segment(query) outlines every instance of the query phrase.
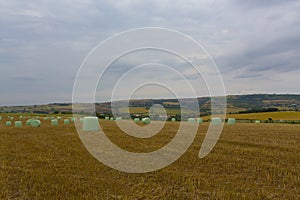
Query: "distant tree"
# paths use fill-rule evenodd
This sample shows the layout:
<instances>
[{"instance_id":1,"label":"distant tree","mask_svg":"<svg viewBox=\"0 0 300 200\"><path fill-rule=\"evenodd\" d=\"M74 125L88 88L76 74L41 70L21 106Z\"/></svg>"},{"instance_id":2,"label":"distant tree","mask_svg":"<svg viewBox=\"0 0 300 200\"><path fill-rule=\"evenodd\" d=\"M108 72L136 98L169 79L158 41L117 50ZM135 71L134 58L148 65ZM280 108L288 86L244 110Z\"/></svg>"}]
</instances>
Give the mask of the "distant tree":
<instances>
[{"instance_id":1,"label":"distant tree","mask_svg":"<svg viewBox=\"0 0 300 200\"><path fill-rule=\"evenodd\" d=\"M267 119L270 121L268 122L273 122L273 119L271 118Z\"/></svg>"}]
</instances>

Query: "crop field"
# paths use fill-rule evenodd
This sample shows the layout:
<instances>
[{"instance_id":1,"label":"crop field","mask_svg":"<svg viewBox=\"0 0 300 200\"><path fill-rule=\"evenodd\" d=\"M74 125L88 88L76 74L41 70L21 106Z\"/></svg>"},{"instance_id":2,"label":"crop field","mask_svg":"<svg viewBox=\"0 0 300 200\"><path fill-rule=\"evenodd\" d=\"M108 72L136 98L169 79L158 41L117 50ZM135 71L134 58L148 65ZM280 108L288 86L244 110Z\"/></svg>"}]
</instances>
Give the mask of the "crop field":
<instances>
[{"instance_id":1,"label":"crop field","mask_svg":"<svg viewBox=\"0 0 300 200\"><path fill-rule=\"evenodd\" d=\"M300 120L300 112L290 111L286 111L288 112L272 112L256 113L238 114L228 114L227 117L231 117L239 119L248 119L267 120L270 118L272 118L274 120Z\"/></svg>"},{"instance_id":2,"label":"crop field","mask_svg":"<svg viewBox=\"0 0 300 200\"><path fill-rule=\"evenodd\" d=\"M105 166L90 155L81 142L73 124L64 125L62 120L58 126L50 126L50 120L42 121L42 127L35 127L25 126L25 119L22 127L5 127L6 115L0 122L0 199L300 199L300 125L284 124L248 124L225 125L222 135L212 152L205 158L199 159L198 154L209 123L199 125L198 133L192 145L182 157L172 164L158 171L142 174L132 174L120 172ZM152 151L160 148L173 139L180 122L167 122L164 129L156 135L148 139L139 139L123 134L113 121L102 120L100 123L108 137L116 144L124 149L137 152Z\"/></svg>"}]
</instances>

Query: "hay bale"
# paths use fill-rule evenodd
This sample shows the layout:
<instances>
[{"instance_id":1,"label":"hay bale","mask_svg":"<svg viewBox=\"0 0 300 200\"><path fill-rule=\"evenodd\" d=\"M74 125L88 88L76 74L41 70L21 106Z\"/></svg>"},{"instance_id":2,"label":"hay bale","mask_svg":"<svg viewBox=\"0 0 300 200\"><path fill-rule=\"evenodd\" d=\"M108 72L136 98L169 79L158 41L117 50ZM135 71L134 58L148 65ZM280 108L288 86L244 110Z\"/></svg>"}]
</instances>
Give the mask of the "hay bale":
<instances>
[{"instance_id":1,"label":"hay bale","mask_svg":"<svg viewBox=\"0 0 300 200\"><path fill-rule=\"evenodd\" d=\"M197 123L199 124L203 123L203 119L201 118L197 118Z\"/></svg>"},{"instance_id":2,"label":"hay bale","mask_svg":"<svg viewBox=\"0 0 300 200\"><path fill-rule=\"evenodd\" d=\"M116 119L117 121L122 120L122 117L116 117Z\"/></svg>"},{"instance_id":3,"label":"hay bale","mask_svg":"<svg viewBox=\"0 0 300 200\"><path fill-rule=\"evenodd\" d=\"M228 122L226 122L230 125L232 125L236 124L236 119L234 118L228 118Z\"/></svg>"},{"instance_id":4,"label":"hay bale","mask_svg":"<svg viewBox=\"0 0 300 200\"><path fill-rule=\"evenodd\" d=\"M98 131L99 129L99 125L98 118L96 117L84 117L83 120L83 131Z\"/></svg>"},{"instance_id":5,"label":"hay bale","mask_svg":"<svg viewBox=\"0 0 300 200\"><path fill-rule=\"evenodd\" d=\"M58 120L56 119L52 119L51 121L51 125L54 126L58 126Z\"/></svg>"},{"instance_id":6,"label":"hay bale","mask_svg":"<svg viewBox=\"0 0 300 200\"><path fill-rule=\"evenodd\" d=\"M31 126L34 127L40 127L41 125L41 121L39 120L32 120L31 122Z\"/></svg>"},{"instance_id":7,"label":"hay bale","mask_svg":"<svg viewBox=\"0 0 300 200\"><path fill-rule=\"evenodd\" d=\"M109 119L112 121L115 119L112 117Z\"/></svg>"},{"instance_id":8,"label":"hay bale","mask_svg":"<svg viewBox=\"0 0 300 200\"><path fill-rule=\"evenodd\" d=\"M211 119L211 121L212 125L216 126L220 126L222 123L222 119L218 117L215 117Z\"/></svg>"},{"instance_id":9,"label":"hay bale","mask_svg":"<svg viewBox=\"0 0 300 200\"><path fill-rule=\"evenodd\" d=\"M195 118L188 118L188 123L191 124L195 124L195 120L196 122Z\"/></svg>"},{"instance_id":10,"label":"hay bale","mask_svg":"<svg viewBox=\"0 0 300 200\"><path fill-rule=\"evenodd\" d=\"M69 123L70 125L70 120L68 119L64 119L64 124L68 125Z\"/></svg>"},{"instance_id":11,"label":"hay bale","mask_svg":"<svg viewBox=\"0 0 300 200\"><path fill-rule=\"evenodd\" d=\"M105 120L109 120L110 118L109 117L105 117Z\"/></svg>"},{"instance_id":12,"label":"hay bale","mask_svg":"<svg viewBox=\"0 0 300 200\"><path fill-rule=\"evenodd\" d=\"M21 115L20 114L19 119L23 119L23 116Z\"/></svg>"},{"instance_id":13,"label":"hay bale","mask_svg":"<svg viewBox=\"0 0 300 200\"><path fill-rule=\"evenodd\" d=\"M26 119L26 125L28 126L32 125L31 124L32 119L28 119L27 121Z\"/></svg>"},{"instance_id":14,"label":"hay bale","mask_svg":"<svg viewBox=\"0 0 300 200\"><path fill-rule=\"evenodd\" d=\"M260 120L256 120L255 123L261 123L261 121Z\"/></svg>"},{"instance_id":15,"label":"hay bale","mask_svg":"<svg viewBox=\"0 0 300 200\"><path fill-rule=\"evenodd\" d=\"M22 121L15 121L15 127L22 127Z\"/></svg>"},{"instance_id":16,"label":"hay bale","mask_svg":"<svg viewBox=\"0 0 300 200\"><path fill-rule=\"evenodd\" d=\"M136 123L140 121L140 119L138 118L134 118L134 122Z\"/></svg>"},{"instance_id":17,"label":"hay bale","mask_svg":"<svg viewBox=\"0 0 300 200\"><path fill-rule=\"evenodd\" d=\"M145 124L150 124L151 123L151 119L148 117L146 117L142 119L142 122Z\"/></svg>"},{"instance_id":18,"label":"hay bale","mask_svg":"<svg viewBox=\"0 0 300 200\"><path fill-rule=\"evenodd\" d=\"M2 120L2 116L0 116L0 120Z\"/></svg>"},{"instance_id":19,"label":"hay bale","mask_svg":"<svg viewBox=\"0 0 300 200\"><path fill-rule=\"evenodd\" d=\"M14 118L15 117L10 117L10 120L13 120Z\"/></svg>"},{"instance_id":20,"label":"hay bale","mask_svg":"<svg viewBox=\"0 0 300 200\"><path fill-rule=\"evenodd\" d=\"M176 118L171 118L171 121L174 122L176 121Z\"/></svg>"},{"instance_id":21,"label":"hay bale","mask_svg":"<svg viewBox=\"0 0 300 200\"><path fill-rule=\"evenodd\" d=\"M76 118L72 117L71 119L71 123L72 121L74 123L76 120Z\"/></svg>"},{"instance_id":22,"label":"hay bale","mask_svg":"<svg viewBox=\"0 0 300 200\"><path fill-rule=\"evenodd\" d=\"M11 121L6 121L5 125L7 126L11 126Z\"/></svg>"}]
</instances>

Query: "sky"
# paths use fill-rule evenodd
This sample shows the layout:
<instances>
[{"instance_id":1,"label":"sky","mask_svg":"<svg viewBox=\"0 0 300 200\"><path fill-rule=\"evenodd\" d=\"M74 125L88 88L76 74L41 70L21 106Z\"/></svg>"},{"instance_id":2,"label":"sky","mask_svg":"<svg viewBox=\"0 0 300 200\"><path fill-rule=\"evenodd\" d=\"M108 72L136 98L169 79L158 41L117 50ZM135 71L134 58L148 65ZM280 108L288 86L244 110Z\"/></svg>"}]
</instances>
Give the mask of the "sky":
<instances>
[{"instance_id":1,"label":"sky","mask_svg":"<svg viewBox=\"0 0 300 200\"><path fill-rule=\"evenodd\" d=\"M49 1L45 0L33 1L0 0L0 105L27 105L57 102L71 102L74 83L78 71L84 60L99 43L114 35L127 30L145 27L158 27L175 30L189 36L202 45L217 66L223 79L225 88L227 94L274 93L287 93L300 94L300 89L299 79L300 75L300 1L262 0L247 0L243 1L231 0L226 1L194 0L170 1L165 0L149 1L127 0L121 1L81 0ZM142 64L136 61L150 51L144 51L142 56L138 54L116 62L103 80L107 80L102 88L111 91L117 80L123 75L130 64ZM168 76L169 72L154 65L146 70L138 70L134 73L138 83L146 78L151 79L156 76L158 81L163 79L175 87L179 93L183 94L187 87L180 86L174 77ZM187 71L188 66L184 65L179 66L175 59L158 52L154 54L150 52L150 56L157 58L159 62L177 67L180 72ZM126 88L133 79L128 76L121 85L123 87L117 98L126 98ZM148 93L148 97L164 97L162 90L156 94L151 94L158 89L145 88ZM107 100L106 93L98 89L99 100ZM197 95L204 96L208 93L200 91ZM193 78L193 71L189 71L189 76ZM200 87L206 87L202 82ZM112 75L116 79L109 79ZM103 59L98 55L97 59Z\"/></svg>"}]
</instances>

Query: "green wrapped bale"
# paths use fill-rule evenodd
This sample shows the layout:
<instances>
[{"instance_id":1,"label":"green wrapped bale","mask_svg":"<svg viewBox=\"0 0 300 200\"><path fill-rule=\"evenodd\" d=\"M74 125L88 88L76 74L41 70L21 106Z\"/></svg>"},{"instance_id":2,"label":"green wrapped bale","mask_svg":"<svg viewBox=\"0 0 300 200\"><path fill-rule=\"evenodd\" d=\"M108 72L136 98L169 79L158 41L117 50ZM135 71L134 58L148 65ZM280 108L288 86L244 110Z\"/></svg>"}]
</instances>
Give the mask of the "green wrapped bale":
<instances>
[{"instance_id":1,"label":"green wrapped bale","mask_svg":"<svg viewBox=\"0 0 300 200\"><path fill-rule=\"evenodd\" d=\"M31 122L31 126L34 127L40 127L41 125L41 121L39 120L32 120Z\"/></svg>"},{"instance_id":2,"label":"green wrapped bale","mask_svg":"<svg viewBox=\"0 0 300 200\"><path fill-rule=\"evenodd\" d=\"M99 125L98 118L96 117L84 117L83 120L83 131L98 131L99 129Z\"/></svg>"}]
</instances>

